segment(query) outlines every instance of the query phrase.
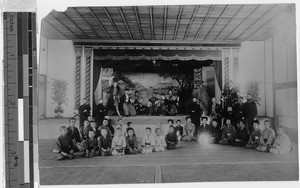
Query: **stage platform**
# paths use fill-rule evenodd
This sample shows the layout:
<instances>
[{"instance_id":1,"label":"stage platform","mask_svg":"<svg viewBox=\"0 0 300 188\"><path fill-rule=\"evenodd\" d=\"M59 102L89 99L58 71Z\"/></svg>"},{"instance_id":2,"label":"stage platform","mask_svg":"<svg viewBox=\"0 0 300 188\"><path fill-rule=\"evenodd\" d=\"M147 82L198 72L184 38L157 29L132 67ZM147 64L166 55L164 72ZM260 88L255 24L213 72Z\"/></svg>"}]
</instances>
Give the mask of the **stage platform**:
<instances>
[{"instance_id":1,"label":"stage platform","mask_svg":"<svg viewBox=\"0 0 300 188\"><path fill-rule=\"evenodd\" d=\"M157 127L161 128L161 129L164 135L168 129L167 119L173 119L175 124L177 119L181 120L183 126L185 122L185 119L187 115L180 115L176 116L138 116L122 117L123 121L123 123L126 127L127 122L131 121L132 123L133 121L132 126L138 136L143 136L145 131L146 126L147 127L151 127L152 131L154 131ZM38 125L39 139L56 139L59 135L59 127L63 125L68 127L68 122L69 118L47 118L45 119L39 120ZM115 127L119 118L118 116L109 116L112 121L112 126ZM267 117L259 117L260 125L261 129L263 129L263 121L266 119L271 119ZM76 125L77 129L79 126L79 120L77 117Z\"/></svg>"},{"instance_id":2,"label":"stage platform","mask_svg":"<svg viewBox=\"0 0 300 188\"><path fill-rule=\"evenodd\" d=\"M298 146L294 146L295 150L290 155L275 155L237 147L214 144L208 145L201 145L197 142L189 142L191 143L179 142L178 150L168 150L164 152L156 152L147 155L143 154L129 155L118 157L101 157L87 158L79 156L75 160L59 161L56 160L56 154L51 152L55 146L55 140L39 140L39 159L40 185L47 185L98 184L159 183L194 182L231 181L294 181L299 180L298 154L297 150Z\"/></svg>"}]
</instances>

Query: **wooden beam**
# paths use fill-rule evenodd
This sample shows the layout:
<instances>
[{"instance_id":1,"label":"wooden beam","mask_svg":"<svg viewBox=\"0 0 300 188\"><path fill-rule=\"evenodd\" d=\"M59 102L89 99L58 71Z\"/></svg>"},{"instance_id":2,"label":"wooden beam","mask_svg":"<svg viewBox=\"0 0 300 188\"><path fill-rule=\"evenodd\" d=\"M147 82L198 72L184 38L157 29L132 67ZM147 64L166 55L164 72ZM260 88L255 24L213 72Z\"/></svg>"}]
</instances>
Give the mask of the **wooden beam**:
<instances>
[{"instance_id":1,"label":"wooden beam","mask_svg":"<svg viewBox=\"0 0 300 188\"><path fill-rule=\"evenodd\" d=\"M204 25L204 23L205 23L207 19L209 14L213 7L213 5L210 5L209 10L207 12L205 17L203 21L199 27L193 40L194 41L198 38L201 30L202 25Z\"/></svg>"},{"instance_id":2,"label":"wooden beam","mask_svg":"<svg viewBox=\"0 0 300 188\"><path fill-rule=\"evenodd\" d=\"M216 24L216 23L220 22L219 21L222 17L225 11L228 9L229 5L226 5L224 9L223 10L220 15L214 23L205 36L203 40L204 41L205 41L207 37L212 30Z\"/></svg>"},{"instance_id":3,"label":"wooden beam","mask_svg":"<svg viewBox=\"0 0 300 188\"><path fill-rule=\"evenodd\" d=\"M186 30L184 35L183 40L186 40L188 34L191 26L194 20L196 14L200 6L198 5L196 5L193 12L189 22L189 24Z\"/></svg>"},{"instance_id":4,"label":"wooden beam","mask_svg":"<svg viewBox=\"0 0 300 188\"><path fill-rule=\"evenodd\" d=\"M289 17L289 14L294 11L291 11L291 7L289 6L283 10L280 14L276 14L276 15L277 16L273 17L267 21L267 23L272 22L272 21L277 19L281 17L286 18L284 17ZM244 40L247 40L260 30L268 24L265 24L261 27L260 27L256 30L250 35ZM276 27L277 24L274 25L270 28L271 29L265 32L264 33L263 35L269 31ZM287 16L284 16L284 14L287 14ZM282 22L277 22L280 23Z\"/></svg>"},{"instance_id":5,"label":"wooden beam","mask_svg":"<svg viewBox=\"0 0 300 188\"><path fill-rule=\"evenodd\" d=\"M231 24L232 19L235 18L235 17L244 6L245 5L241 5L241 6L237 11L230 19L226 24L219 32L213 40L214 42L218 37L229 24L230 22Z\"/></svg>"},{"instance_id":6,"label":"wooden beam","mask_svg":"<svg viewBox=\"0 0 300 188\"><path fill-rule=\"evenodd\" d=\"M80 27L73 21L74 20L70 18L65 12L60 12L69 19L81 32L88 38L91 38L80 28L82 27Z\"/></svg>"},{"instance_id":7,"label":"wooden beam","mask_svg":"<svg viewBox=\"0 0 300 188\"><path fill-rule=\"evenodd\" d=\"M80 39L80 37L79 37L71 30L67 27L58 19L52 14L52 11L49 15L53 17L51 18L53 18L62 25L73 34L76 38Z\"/></svg>"},{"instance_id":8,"label":"wooden beam","mask_svg":"<svg viewBox=\"0 0 300 188\"><path fill-rule=\"evenodd\" d=\"M179 25L181 18L182 13L184 5L180 5L180 7L177 17L177 19L174 32L173 39L174 40L176 40L178 32Z\"/></svg>"},{"instance_id":9,"label":"wooden beam","mask_svg":"<svg viewBox=\"0 0 300 188\"><path fill-rule=\"evenodd\" d=\"M254 25L261 19L266 15L272 10L273 10L274 7L276 7L276 5L274 5L260 17L254 22L249 26L235 38L233 39L235 40L241 36L243 35L241 34L243 34L250 28Z\"/></svg>"},{"instance_id":10,"label":"wooden beam","mask_svg":"<svg viewBox=\"0 0 300 188\"><path fill-rule=\"evenodd\" d=\"M88 7L94 18L97 22L106 35L109 39L113 39L111 37L103 25L97 17L91 7Z\"/></svg>"},{"instance_id":11,"label":"wooden beam","mask_svg":"<svg viewBox=\"0 0 300 188\"><path fill-rule=\"evenodd\" d=\"M165 39L166 32L167 20L168 6L165 5L164 7L164 11L163 24L163 31L162 36L163 36L162 40L166 40Z\"/></svg>"},{"instance_id":12,"label":"wooden beam","mask_svg":"<svg viewBox=\"0 0 300 188\"><path fill-rule=\"evenodd\" d=\"M82 17L82 16L76 8L77 7L73 7L74 10L77 14L89 28L96 34L98 38L101 38L95 30L85 19L85 18Z\"/></svg>"},{"instance_id":13,"label":"wooden beam","mask_svg":"<svg viewBox=\"0 0 300 188\"><path fill-rule=\"evenodd\" d=\"M122 7L118 7L119 12L121 15L123 21L125 25L129 36L130 36L131 40L133 40L132 34L127 22L127 20L125 18L124 14L122 10Z\"/></svg>"},{"instance_id":14,"label":"wooden beam","mask_svg":"<svg viewBox=\"0 0 300 188\"><path fill-rule=\"evenodd\" d=\"M109 10L108 12L107 7L103 7L104 10L111 24L116 32L120 39L123 39L116 26L110 15Z\"/></svg>"},{"instance_id":15,"label":"wooden beam","mask_svg":"<svg viewBox=\"0 0 300 188\"><path fill-rule=\"evenodd\" d=\"M150 16L149 14L150 19L150 23L151 33L151 39L154 40L155 40L154 26L153 21L153 7L151 6L149 6L149 12Z\"/></svg>"},{"instance_id":16,"label":"wooden beam","mask_svg":"<svg viewBox=\"0 0 300 188\"><path fill-rule=\"evenodd\" d=\"M237 27L232 30L223 40L225 40L240 26L251 14L252 16L252 13L256 11L259 7L261 5L257 5L243 20L239 23Z\"/></svg>"},{"instance_id":17,"label":"wooden beam","mask_svg":"<svg viewBox=\"0 0 300 188\"><path fill-rule=\"evenodd\" d=\"M138 27L140 32L141 38L143 40L144 40L144 36L143 33L141 26L139 14L138 10L136 6L133 7L136 19L138 23Z\"/></svg>"},{"instance_id":18,"label":"wooden beam","mask_svg":"<svg viewBox=\"0 0 300 188\"><path fill-rule=\"evenodd\" d=\"M43 19L42 22L42 24L46 24L45 23L52 27L53 28L59 33L65 37L66 38L71 39L71 38L64 34L50 23L45 19ZM49 33L51 32L45 31ZM55 36L55 35L51 33L51 34ZM44 32L44 31L45 30L41 31Z\"/></svg>"}]
</instances>

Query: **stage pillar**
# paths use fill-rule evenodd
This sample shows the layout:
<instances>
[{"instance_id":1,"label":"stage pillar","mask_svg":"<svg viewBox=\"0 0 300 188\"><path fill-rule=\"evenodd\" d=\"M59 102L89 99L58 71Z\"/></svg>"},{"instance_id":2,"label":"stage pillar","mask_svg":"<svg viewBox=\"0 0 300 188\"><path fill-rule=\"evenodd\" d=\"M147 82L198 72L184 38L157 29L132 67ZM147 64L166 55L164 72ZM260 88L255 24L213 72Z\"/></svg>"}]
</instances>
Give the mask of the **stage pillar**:
<instances>
[{"instance_id":1,"label":"stage pillar","mask_svg":"<svg viewBox=\"0 0 300 188\"><path fill-rule=\"evenodd\" d=\"M82 68L81 70L82 60L82 51L83 53L82 47L75 47L75 80L75 104L74 106L76 110L80 105L81 103L81 78L82 72L81 74Z\"/></svg>"}]
</instances>

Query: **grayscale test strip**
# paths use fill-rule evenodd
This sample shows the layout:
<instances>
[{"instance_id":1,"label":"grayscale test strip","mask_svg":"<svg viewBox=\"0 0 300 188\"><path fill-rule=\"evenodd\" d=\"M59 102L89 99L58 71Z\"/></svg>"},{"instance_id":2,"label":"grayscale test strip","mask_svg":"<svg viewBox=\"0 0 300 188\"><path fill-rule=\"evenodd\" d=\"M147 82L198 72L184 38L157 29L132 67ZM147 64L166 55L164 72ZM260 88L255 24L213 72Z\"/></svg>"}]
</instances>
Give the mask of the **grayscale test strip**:
<instances>
[{"instance_id":1,"label":"grayscale test strip","mask_svg":"<svg viewBox=\"0 0 300 188\"><path fill-rule=\"evenodd\" d=\"M36 42L36 14L28 12L5 12L3 16L4 34L4 76L5 86L4 90L5 94L5 149L6 175L6 187L33 187L34 185L33 169L34 165L33 156L33 125L37 123L37 65Z\"/></svg>"}]
</instances>

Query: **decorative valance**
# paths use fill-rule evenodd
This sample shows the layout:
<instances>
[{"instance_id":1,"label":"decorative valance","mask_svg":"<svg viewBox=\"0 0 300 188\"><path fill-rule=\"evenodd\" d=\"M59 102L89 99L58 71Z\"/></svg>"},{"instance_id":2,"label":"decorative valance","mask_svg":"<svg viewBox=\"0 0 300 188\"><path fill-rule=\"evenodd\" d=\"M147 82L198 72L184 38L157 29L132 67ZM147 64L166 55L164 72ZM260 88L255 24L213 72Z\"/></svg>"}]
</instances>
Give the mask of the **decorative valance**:
<instances>
[{"instance_id":1,"label":"decorative valance","mask_svg":"<svg viewBox=\"0 0 300 188\"><path fill-rule=\"evenodd\" d=\"M222 61L222 50L160 50L155 50L157 49L149 50L124 50L116 49L118 50L102 49L94 49L94 60L103 60L156 60L178 60L185 61L194 60L203 61L207 60Z\"/></svg>"}]
</instances>

